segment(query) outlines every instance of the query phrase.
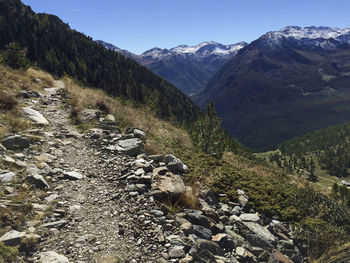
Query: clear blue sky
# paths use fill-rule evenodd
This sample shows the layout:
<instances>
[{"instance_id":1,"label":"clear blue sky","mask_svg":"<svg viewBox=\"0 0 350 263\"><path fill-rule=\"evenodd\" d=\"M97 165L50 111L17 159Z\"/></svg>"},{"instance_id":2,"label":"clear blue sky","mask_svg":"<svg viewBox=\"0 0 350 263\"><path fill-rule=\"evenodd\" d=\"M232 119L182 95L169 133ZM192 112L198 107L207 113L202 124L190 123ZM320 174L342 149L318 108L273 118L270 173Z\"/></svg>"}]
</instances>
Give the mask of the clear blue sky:
<instances>
[{"instance_id":1,"label":"clear blue sky","mask_svg":"<svg viewBox=\"0 0 350 263\"><path fill-rule=\"evenodd\" d=\"M313 25L318 26L322 25L341 28L350 27L350 0L214 0L87 0L22 0L25 4L30 5L35 12L44 12L56 15L73 28L90 36L94 39L100 39L132 52L139 54L153 47L170 48L183 44L195 45L205 41L215 41L225 44L229 44L244 41L251 42L268 31L278 30L287 25L308 26Z\"/></svg>"}]
</instances>

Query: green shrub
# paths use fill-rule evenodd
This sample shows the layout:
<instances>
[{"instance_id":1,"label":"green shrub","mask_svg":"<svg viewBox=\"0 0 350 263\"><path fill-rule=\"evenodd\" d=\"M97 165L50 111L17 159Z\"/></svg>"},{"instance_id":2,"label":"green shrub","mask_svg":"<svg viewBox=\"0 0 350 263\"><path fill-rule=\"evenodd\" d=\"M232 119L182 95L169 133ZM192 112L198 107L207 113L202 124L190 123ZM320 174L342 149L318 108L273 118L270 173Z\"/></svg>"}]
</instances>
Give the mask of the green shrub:
<instances>
[{"instance_id":1,"label":"green shrub","mask_svg":"<svg viewBox=\"0 0 350 263\"><path fill-rule=\"evenodd\" d=\"M11 247L5 246L3 242L0 242L0 263L9 263L16 262L16 258L19 252L17 247Z\"/></svg>"}]
</instances>

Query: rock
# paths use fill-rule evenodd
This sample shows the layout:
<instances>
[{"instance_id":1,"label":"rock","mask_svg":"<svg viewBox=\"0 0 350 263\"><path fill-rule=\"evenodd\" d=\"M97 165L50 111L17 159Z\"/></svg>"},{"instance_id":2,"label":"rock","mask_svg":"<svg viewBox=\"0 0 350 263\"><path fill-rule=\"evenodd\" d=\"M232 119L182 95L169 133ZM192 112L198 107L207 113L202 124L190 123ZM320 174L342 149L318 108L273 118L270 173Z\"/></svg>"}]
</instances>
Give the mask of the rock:
<instances>
[{"instance_id":1,"label":"rock","mask_svg":"<svg viewBox=\"0 0 350 263\"><path fill-rule=\"evenodd\" d=\"M165 175L158 175L154 176L152 184L152 193L153 191L155 197L159 199L167 198L172 199L176 199L180 196L186 192L186 188L182 178L180 175L173 174L169 172Z\"/></svg>"},{"instance_id":2,"label":"rock","mask_svg":"<svg viewBox=\"0 0 350 263\"><path fill-rule=\"evenodd\" d=\"M15 178L15 173L11 172L7 172L7 173L0 174L0 180L2 183L6 183L9 182Z\"/></svg>"},{"instance_id":3,"label":"rock","mask_svg":"<svg viewBox=\"0 0 350 263\"><path fill-rule=\"evenodd\" d=\"M199 225L193 225L193 234L195 234L198 238L207 240L211 240L212 235L212 231L211 230Z\"/></svg>"},{"instance_id":4,"label":"rock","mask_svg":"<svg viewBox=\"0 0 350 263\"><path fill-rule=\"evenodd\" d=\"M55 251L46 251L48 252L43 252L39 253L40 258L39 261L41 263L69 263L69 262L68 258L62 255L57 254Z\"/></svg>"},{"instance_id":5,"label":"rock","mask_svg":"<svg viewBox=\"0 0 350 263\"><path fill-rule=\"evenodd\" d=\"M112 114L107 114L105 117L105 118L107 121L116 122L115 116Z\"/></svg>"},{"instance_id":6,"label":"rock","mask_svg":"<svg viewBox=\"0 0 350 263\"><path fill-rule=\"evenodd\" d=\"M45 117L39 112L29 107L24 107L22 108L25 115L25 116L34 122L41 125L48 125L49 123Z\"/></svg>"},{"instance_id":7,"label":"rock","mask_svg":"<svg viewBox=\"0 0 350 263\"><path fill-rule=\"evenodd\" d=\"M245 213L243 214L242 214L238 217L243 221L252 222L256 222L260 220L260 217L255 213Z\"/></svg>"},{"instance_id":8,"label":"rock","mask_svg":"<svg viewBox=\"0 0 350 263\"><path fill-rule=\"evenodd\" d=\"M35 91L28 91L22 90L18 92L17 95L24 98L38 98L42 96L37 92Z\"/></svg>"},{"instance_id":9,"label":"rock","mask_svg":"<svg viewBox=\"0 0 350 263\"><path fill-rule=\"evenodd\" d=\"M57 228L67 224L67 221L65 220L58 220L60 221L56 221L43 224L42 227L51 228Z\"/></svg>"},{"instance_id":10,"label":"rock","mask_svg":"<svg viewBox=\"0 0 350 263\"><path fill-rule=\"evenodd\" d=\"M6 151L6 147L4 146L0 143L0 153L2 153Z\"/></svg>"},{"instance_id":11,"label":"rock","mask_svg":"<svg viewBox=\"0 0 350 263\"><path fill-rule=\"evenodd\" d=\"M7 194L13 194L15 191L13 187L7 186L6 188L5 186L4 193Z\"/></svg>"},{"instance_id":12,"label":"rock","mask_svg":"<svg viewBox=\"0 0 350 263\"><path fill-rule=\"evenodd\" d=\"M169 154L167 154L166 156L165 154L165 159L167 163L175 163L179 166L178 167L177 171L183 173L187 173L188 171L188 166L186 165L179 159L173 155Z\"/></svg>"},{"instance_id":13,"label":"rock","mask_svg":"<svg viewBox=\"0 0 350 263\"><path fill-rule=\"evenodd\" d=\"M4 146L5 146L7 150L22 150L29 147L30 143L31 143L30 139L29 139L26 137L18 135L13 135L2 140L3 147Z\"/></svg>"},{"instance_id":14,"label":"rock","mask_svg":"<svg viewBox=\"0 0 350 263\"><path fill-rule=\"evenodd\" d=\"M74 180L80 180L84 178L85 177L81 174L77 172L73 171L68 171L70 172L63 172L64 177L65 179Z\"/></svg>"},{"instance_id":15,"label":"rock","mask_svg":"<svg viewBox=\"0 0 350 263\"><path fill-rule=\"evenodd\" d=\"M245 248L241 247L236 247L235 252L237 255L238 256L242 258L245 258L248 254L248 252Z\"/></svg>"},{"instance_id":16,"label":"rock","mask_svg":"<svg viewBox=\"0 0 350 263\"><path fill-rule=\"evenodd\" d=\"M233 240L231 239L229 235L221 233L218 234L212 237L212 241L216 243L227 252L227 251L231 251L235 246L235 244Z\"/></svg>"},{"instance_id":17,"label":"rock","mask_svg":"<svg viewBox=\"0 0 350 263\"><path fill-rule=\"evenodd\" d=\"M135 138L138 138L144 141L146 138L146 133L142 130L138 128L130 127L132 128L127 128L126 133L131 134L133 134Z\"/></svg>"},{"instance_id":18,"label":"rock","mask_svg":"<svg viewBox=\"0 0 350 263\"><path fill-rule=\"evenodd\" d=\"M238 200L240 204L242 207L246 206L249 200L247 196L246 196L244 191L239 189L237 191L238 196Z\"/></svg>"},{"instance_id":19,"label":"rock","mask_svg":"<svg viewBox=\"0 0 350 263\"><path fill-rule=\"evenodd\" d=\"M188 236L189 235L193 233L193 225L189 222L186 222L182 223L179 227L180 231L181 231L186 235Z\"/></svg>"},{"instance_id":20,"label":"rock","mask_svg":"<svg viewBox=\"0 0 350 263\"><path fill-rule=\"evenodd\" d=\"M117 144L114 148L116 150L120 153L132 156L136 156L140 151L144 143L143 141L138 138L130 138L132 139L119 140Z\"/></svg>"},{"instance_id":21,"label":"rock","mask_svg":"<svg viewBox=\"0 0 350 263\"><path fill-rule=\"evenodd\" d=\"M179 263L192 263L193 261L193 257L191 256L187 256L179 260Z\"/></svg>"},{"instance_id":22,"label":"rock","mask_svg":"<svg viewBox=\"0 0 350 263\"><path fill-rule=\"evenodd\" d=\"M84 109L78 113L78 117L79 121L84 122L82 123L88 122L99 119L101 115L101 111L92 109Z\"/></svg>"},{"instance_id":23,"label":"rock","mask_svg":"<svg viewBox=\"0 0 350 263\"><path fill-rule=\"evenodd\" d=\"M231 211L232 214L238 216L242 213L242 208L239 206L235 206Z\"/></svg>"},{"instance_id":24,"label":"rock","mask_svg":"<svg viewBox=\"0 0 350 263\"><path fill-rule=\"evenodd\" d=\"M198 240L197 241L197 246L198 246L200 250L205 250L210 252L214 255L224 256L224 252L222 248L217 244L214 242L208 240L200 239Z\"/></svg>"},{"instance_id":25,"label":"rock","mask_svg":"<svg viewBox=\"0 0 350 263\"><path fill-rule=\"evenodd\" d=\"M184 246L175 245L174 247L170 247L168 253L170 258L181 258L185 256L184 247Z\"/></svg>"},{"instance_id":26,"label":"rock","mask_svg":"<svg viewBox=\"0 0 350 263\"><path fill-rule=\"evenodd\" d=\"M150 155L147 157L151 160L152 160L157 163L162 162L164 160L164 156L161 154L157 154L159 155Z\"/></svg>"},{"instance_id":27,"label":"rock","mask_svg":"<svg viewBox=\"0 0 350 263\"><path fill-rule=\"evenodd\" d=\"M272 254L268 262L269 263L293 263L293 262L284 256L280 251L276 250L272 253Z\"/></svg>"},{"instance_id":28,"label":"rock","mask_svg":"<svg viewBox=\"0 0 350 263\"><path fill-rule=\"evenodd\" d=\"M186 219L190 222L195 225L200 225L204 227L209 229L211 227L211 223L208 218L202 215L200 211L195 210L189 213L186 213L184 217Z\"/></svg>"},{"instance_id":29,"label":"rock","mask_svg":"<svg viewBox=\"0 0 350 263\"><path fill-rule=\"evenodd\" d=\"M166 167L162 166L161 167L155 168L153 171L153 176L155 177L159 176L163 176L167 174L169 171Z\"/></svg>"},{"instance_id":30,"label":"rock","mask_svg":"<svg viewBox=\"0 0 350 263\"><path fill-rule=\"evenodd\" d=\"M207 204L212 205L217 205L219 203L217 198L214 192L210 189L206 189L201 192L200 196Z\"/></svg>"},{"instance_id":31,"label":"rock","mask_svg":"<svg viewBox=\"0 0 350 263\"><path fill-rule=\"evenodd\" d=\"M272 248L276 243L276 237L272 235L272 233L268 230L262 226L256 223L252 222L243 222L245 226L246 226L255 234L247 234L246 237L251 244L251 245L260 247L265 248Z\"/></svg>"},{"instance_id":32,"label":"rock","mask_svg":"<svg viewBox=\"0 0 350 263\"><path fill-rule=\"evenodd\" d=\"M98 138L102 137L103 133L103 130L98 128L93 128L89 129L88 133L90 137L90 138L94 139L98 139Z\"/></svg>"},{"instance_id":33,"label":"rock","mask_svg":"<svg viewBox=\"0 0 350 263\"><path fill-rule=\"evenodd\" d=\"M48 210L50 207L49 205L34 203L32 204L33 210L41 211L44 212Z\"/></svg>"},{"instance_id":34,"label":"rock","mask_svg":"<svg viewBox=\"0 0 350 263\"><path fill-rule=\"evenodd\" d=\"M164 213L160 210L151 210L150 213L156 217L160 217L164 215Z\"/></svg>"},{"instance_id":35,"label":"rock","mask_svg":"<svg viewBox=\"0 0 350 263\"><path fill-rule=\"evenodd\" d=\"M27 176L26 180L30 183L34 185L39 188L50 188L49 184L46 181L42 175L35 174Z\"/></svg>"},{"instance_id":36,"label":"rock","mask_svg":"<svg viewBox=\"0 0 350 263\"><path fill-rule=\"evenodd\" d=\"M15 230L13 230L6 233L0 238L0 242L3 242L5 246L15 246L19 245L22 239L26 234L25 232L19 232Z\"/></svg>"}]
</instances>

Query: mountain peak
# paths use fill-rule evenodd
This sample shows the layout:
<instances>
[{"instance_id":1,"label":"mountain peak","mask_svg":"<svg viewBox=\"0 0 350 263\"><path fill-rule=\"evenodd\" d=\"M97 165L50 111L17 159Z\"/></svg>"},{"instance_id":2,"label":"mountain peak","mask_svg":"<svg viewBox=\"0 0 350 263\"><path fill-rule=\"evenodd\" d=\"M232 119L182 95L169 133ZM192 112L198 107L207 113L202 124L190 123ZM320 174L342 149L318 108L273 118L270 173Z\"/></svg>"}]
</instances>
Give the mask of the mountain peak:
<instances>
[{"instance_id":1,"label":"mountain peak","mask_svg":"<svg viewBox=\"0 0 350 263\"><path fill-rule=\"evenodd\" d=\"M287 26L278 31L272 31L268 32L262 36L259 40L263 40L263 42L270 47L275 46L279 46L282 41L289 40L296 40L309 46L316 46L324 48L333 48L335 43L331 43L330 40L334 40L340 43L346 43L350 44L350 28L344 28L344 29L321 26L311 26L307 27L291 26Z\"/></svg>"}]
</instances>

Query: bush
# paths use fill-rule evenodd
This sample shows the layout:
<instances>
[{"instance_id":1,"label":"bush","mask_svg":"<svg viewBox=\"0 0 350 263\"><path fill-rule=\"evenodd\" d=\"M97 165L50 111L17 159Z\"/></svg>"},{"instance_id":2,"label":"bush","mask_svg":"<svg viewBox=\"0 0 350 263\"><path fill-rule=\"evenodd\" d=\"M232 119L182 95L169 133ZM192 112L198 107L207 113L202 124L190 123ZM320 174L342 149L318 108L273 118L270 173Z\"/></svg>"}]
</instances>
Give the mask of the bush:
<instances>
[{"instance_id":1,"label":"bush","mask_svg":"<svg viewBox=\"0 0 350 263\"><path fill-rule=\"evenodd\" d=\"M3 55L3 62L11 67L15 69L24 68L22 69L27 69L29 66L29 61L26 56L27 52L27 50L22 48L18 43L13 42L8 45L6 50Z\"/></svg>"},{"instance_id":2,"label":"bush","mask_svg":"<svg viewBox=\"0 0 350 263\"><path fill-rule=\"evenodd\" d=\"M16 262L16 258L18 254L18 248L16 247L11 247L5 246L3 242L0 242L0 263L3 263Z\"/></svg>"},{"instance_id":3,"label":"bush","mask_svg":"<svg viewBox=\"0 0 350 263\"><path fill-rule=\"evenodd\" d=\"M15 96L11 95L0 94L0 109L2 110L9 111L14 109L18 105L18 101Z\"/></svg>"}]
</instances>

